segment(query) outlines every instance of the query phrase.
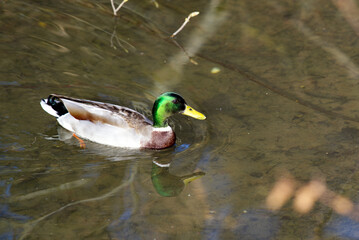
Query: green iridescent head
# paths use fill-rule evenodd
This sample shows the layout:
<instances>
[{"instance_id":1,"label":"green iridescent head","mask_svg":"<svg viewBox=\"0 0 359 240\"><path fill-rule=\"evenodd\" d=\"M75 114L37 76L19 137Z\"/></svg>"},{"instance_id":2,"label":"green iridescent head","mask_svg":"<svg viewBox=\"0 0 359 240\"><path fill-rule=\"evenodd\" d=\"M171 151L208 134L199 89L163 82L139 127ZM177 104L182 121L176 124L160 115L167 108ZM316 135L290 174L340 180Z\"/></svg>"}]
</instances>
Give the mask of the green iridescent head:
<instances>
[{"instance_id":1,"label":"green iridescent head","mask_svg":"<svg viewBox=\"0 0 359 240\"><path fill-rule=\"evenodd\" d=\"M179 113L198 119L203 120L206 118L203 114L195 110L191 107L187 105L184 99L179 95L170 91L159 96L154 103L152 111L153 117L153 127L166 127L167 123L166 119L174 114Z\"/></svg>"}]
</instances>

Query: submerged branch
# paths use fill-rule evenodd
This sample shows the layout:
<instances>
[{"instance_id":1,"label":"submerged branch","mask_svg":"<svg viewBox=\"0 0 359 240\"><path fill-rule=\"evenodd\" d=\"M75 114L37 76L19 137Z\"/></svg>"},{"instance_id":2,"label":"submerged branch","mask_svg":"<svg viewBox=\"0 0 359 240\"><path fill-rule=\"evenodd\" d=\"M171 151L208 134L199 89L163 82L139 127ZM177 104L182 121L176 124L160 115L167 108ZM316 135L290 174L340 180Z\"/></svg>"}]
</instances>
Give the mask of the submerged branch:
<instances>
[{"instance_id":1,"label":"submerged branch","mask_svg":"<svg viewBox=\"0 0 359 240\"><path fill-rule=\"evenodd\" d=\"M69 203L62 207L39 218L33 221L29 222L25 224L24 231L20 238L18 239L25 239L32 230L38 223L47 218L69 207L83 203L84 203L103 200L107 198L112 196L120 190L126 187L132 183L137 172L137 167L135 164L133 171L131 171L131 174L128 180L127 180L117 187L113 189L109 192L97 197L80 200L75 202Z\"/></svg>"},{"instance_id":2,"label":"submerged branch","mask_svg":"<svg viewBox=\"0 0 359 240\"><path fill-rule=\"evenodd\" d=\"M41 196L49 194L54 192L66 190L79 187L87 183L88 183L89 180L87 179L81 179L79 180L78 180L62 184L56 187L51 188L37 191L36 192L32 192L28 194L20 196L16 196L16 197L10 199L11 202L21 201L28 200Z\"/></svg>"},{"instance_id":3,"label":"submerged branch","mask_svg":"<svg viewBox=\"0 0 359 240\"><path fill-rule=\"evenodd\" d=\"M114 32L111 33L102 28L101 28L86 21L82 19L69 14L64 13L66 15L73 18L78 21L88 25L96 29L109 35L111 35L110 44L111 42L111 47L113 47L113 38L115 38L121 48L126 52L128 52L128 48L127 50L121 43L122 42L134 50L136 50L136 48L131 44L127 41L120 38L119 39L116 33L113 33L117 30L116 29L115 27Z\"/></svg>"},{"instance_id":4,"label":"submerged branch","mask_svg":"<svg viewBox=\"0 0 359 240\"><path fill-rule=\"evenodd\" d=\"M258 76L246 69L241 68L238 66L229 62L218 60L220 59L215 59L202 54L197 54L197 58L198 57L205 59L209 61L217 64L229 70L236 72L245 77L249 80L279 95L288 99L289 100L304 106L311 109L315 111L326 115L330 117L339 118L341 119L359 123L359 117L354 117L348 116L334 111L328 110L322 107L291 93L282 88L278 87L270 82L266 79Z\"/></svg>"}]
</instances>

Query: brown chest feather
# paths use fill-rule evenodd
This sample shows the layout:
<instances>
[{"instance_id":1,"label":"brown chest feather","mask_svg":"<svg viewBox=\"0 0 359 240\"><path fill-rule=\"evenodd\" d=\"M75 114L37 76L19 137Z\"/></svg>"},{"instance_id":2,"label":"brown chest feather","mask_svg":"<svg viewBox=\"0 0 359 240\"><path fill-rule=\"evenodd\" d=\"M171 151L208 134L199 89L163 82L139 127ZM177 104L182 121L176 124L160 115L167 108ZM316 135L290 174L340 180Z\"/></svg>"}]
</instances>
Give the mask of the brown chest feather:
<instances>
[{"instance_id":1,"label":"brown chest feather","mask_svg":"<svg viewBox=\"0 0 359 240\"><path fill-rule=\"evenodd\" d=\"M167 132L155 131L151 133L151 140L145 143L144 143L143 147L145 148L154 149L161 149L166 148L171 146L175 143L176 137L174 132Z\"/></svg>"}]
</instances>

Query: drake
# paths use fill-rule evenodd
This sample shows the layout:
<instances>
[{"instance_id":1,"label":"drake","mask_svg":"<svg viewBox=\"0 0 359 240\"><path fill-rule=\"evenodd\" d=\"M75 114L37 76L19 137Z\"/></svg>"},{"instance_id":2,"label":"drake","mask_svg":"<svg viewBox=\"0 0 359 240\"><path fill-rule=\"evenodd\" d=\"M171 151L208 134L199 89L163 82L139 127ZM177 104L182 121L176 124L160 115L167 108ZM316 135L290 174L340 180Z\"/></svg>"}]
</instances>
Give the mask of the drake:
<instances>
[{"instance_id":1,"label":"drake","mask_svg":"<svg viewBox=\"0 0 359 240\"><path fill-rule=\"evenodd\" d=\"M60 95L52 94L46 99L42 99L40 103L43 109L48 113L56 117L59 124L66 129L72 132L74 136L80 140L81 147L85 146L78 137L102 144L118 147L129 148L163 149L171 146L175 143L176 137L174 132L167 122L167 118L174 114L179 113L201 120L207 119L204 115L186 104L185 100L178 93L168 92L159 96L155 101L152 109L153 123L143 115L131 109L117 105L88 100L78 99Z\"/></svg>"}]
</instances>

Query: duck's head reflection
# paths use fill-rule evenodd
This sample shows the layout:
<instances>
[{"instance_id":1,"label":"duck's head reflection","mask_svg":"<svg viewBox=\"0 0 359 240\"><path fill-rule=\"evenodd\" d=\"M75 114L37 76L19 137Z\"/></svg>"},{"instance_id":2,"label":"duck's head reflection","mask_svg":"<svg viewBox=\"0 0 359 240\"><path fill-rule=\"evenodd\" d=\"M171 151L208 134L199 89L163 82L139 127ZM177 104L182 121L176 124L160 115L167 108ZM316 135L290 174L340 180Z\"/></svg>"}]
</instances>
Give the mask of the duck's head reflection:
<instances>
[{"instance_id":1,"label":"duck's head reflection","mask_svg":"<svg viewBox=\"0 0 359 240\"><path fill-rule=\"evenodd\" d=\"M176 176L170 173L169 170L170 165L170 161L165 163L161 163L155 160L154 160L152 165L151 178L154 187L159 195L166 197L170 197L177 196L181 193L186 185L191 182L205 175L205 172L196 172L188 175L180 176Z\"/></svg>"}]
</instances>

